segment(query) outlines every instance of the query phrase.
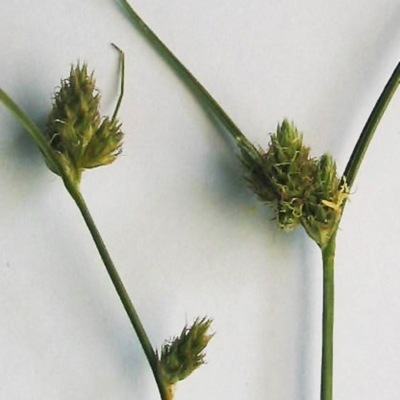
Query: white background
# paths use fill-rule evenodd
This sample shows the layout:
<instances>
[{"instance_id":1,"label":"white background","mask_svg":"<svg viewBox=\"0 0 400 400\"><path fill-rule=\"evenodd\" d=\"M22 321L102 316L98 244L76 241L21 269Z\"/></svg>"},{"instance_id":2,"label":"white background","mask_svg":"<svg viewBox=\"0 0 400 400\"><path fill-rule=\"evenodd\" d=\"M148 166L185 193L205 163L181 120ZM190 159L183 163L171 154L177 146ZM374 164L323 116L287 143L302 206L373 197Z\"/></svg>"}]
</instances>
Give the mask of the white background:
<instances>
[{"instance_id":1,"label":"white background","mask_svg":"<svg viewBox=\"0 0 400 400\"><path fill-rule=\"evenodd\" d=\"M319 393L321 302L321 265L317 248L300 229L289 235L277 230L271 211L260 205L244 184L234 146L205 113L185 87L128 21L115 0L19 0L0 3L0 86L12 96L40 126L44 125L54 87L68 74L70 64L85 60L94 69L103 97L103 112L111 115L118 93L118 57L110 42L116 42L126 53L126 93L120 113L126 135L123 154L114 165L84 173L82 190L155 347L180 332L185 322L191 323L196 316L212 316L215 335L207 354L208 363L178 387L177 400L223 399L236 400L318 400ZM331 151L342 171L366 119L400 57L400 3L396 0L316 1L279 0L133 0L131 4L212 93L250 139L266 148L269 134L285 116L296 122L316 156ZM7 110L0 106L0 400L47 400L158 399L157 389L145 359L79 213L58 177L49 172L31 139ZM391 104L377 132L355 184L339 233L337 253L334 392L336 400L392 400L400 397L400 339L399 196L400 92Z\"/></svg>"}]
</instances>

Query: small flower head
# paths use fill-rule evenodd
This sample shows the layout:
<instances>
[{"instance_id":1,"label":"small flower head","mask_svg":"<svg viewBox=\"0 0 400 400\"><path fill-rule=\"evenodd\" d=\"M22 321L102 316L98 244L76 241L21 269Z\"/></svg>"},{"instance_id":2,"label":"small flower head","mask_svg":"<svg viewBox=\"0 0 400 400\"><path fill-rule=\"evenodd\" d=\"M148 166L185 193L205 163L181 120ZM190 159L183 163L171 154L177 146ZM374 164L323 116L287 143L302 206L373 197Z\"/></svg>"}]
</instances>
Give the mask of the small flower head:
<instances>
[{"instance_id":1,"label":"small flower head","mask_svg":"<svg viewBox=\"0 0 400 400\"><path fill-rule=\"evenodd\" d=\"M341 215L343 205L348 195L348 188L337 176L336 164L330 155L325 154L319 159L310 158L310 149L303 144L303 138L294 125L285 120L278 127L276 133L271 135L268 151L257 150L246 138L237 139L245 172L245 177L254 193L264 202L272 205L275 210L279 227L288 231L301 224L312 239L321 247L325 246L337 228Z\"/></svg>"},{"instance_id":2,"label":"small flower head","mask_svg":"<svg viewBox=\"0 0 400 400\"><path fill-rule=\"evenodd\" d=\"M305 200L305 195L312 179L315 167L315 163L310 158L310 149L303 144L302 134L298 132L295 126L285 119L282 124L278 125L277 132L271 135L271 141L267 152L258 151L246 143L246 147L239 142L243 164L245 168L245 176L251 188L262 201L271 204L275 209L279 227L286 230L290 230L296 227L301 223L302 211Z\"/></svg>"},{"instance_id":3,"label":"small flower head","mask_svg":"<svg viewBox=\"0 0 400 400\"><path fill-rule=\"evenodd\" d=\"M76 67L71 67L70 76L66 79L61 81L61 86L54 96L53 107L48 119L46 130L46 135L52 147L56 153L64 170L74 182L79 183L82 170L108 164L114 161L121 149L123 134L117 121L107 118L101 118L99 111L100 95L96 87L93 73L88 74L86 63L80 67L79 63Z\"/></svg>"},{"instance_id":4,"label":"small flower head","mask_svg":"<svg viewBox=\"0 0 400 400\"><path fill-rule=\"evenodd\" d=\"M313 184L309 190L307 196L307 202L305 203L302 224L307 232L316 242L319 246L324 247L328 242L336 228L342 213L342 206L348 195L348 189L346 184L341 182L337 175L336 164L333 159L329 154L324 154L316 163L316 167Z\"/></svg>"},{"instance_id":5,"label":"small flower head","mask_svg":"<svg viewBox=\"0 0 400 400\"><path fill-rule=\"evenodd\" d=\"M212 321L206 318L200 319L198 317L190 327L185 326L180 335L165 343L162 347L159 363L161 375L164 382L168 387L175 385L179 381L184 379L189 376L192 372L205 363L205 349L213 335L208 333Z\"/></svg>"}]
</instances>

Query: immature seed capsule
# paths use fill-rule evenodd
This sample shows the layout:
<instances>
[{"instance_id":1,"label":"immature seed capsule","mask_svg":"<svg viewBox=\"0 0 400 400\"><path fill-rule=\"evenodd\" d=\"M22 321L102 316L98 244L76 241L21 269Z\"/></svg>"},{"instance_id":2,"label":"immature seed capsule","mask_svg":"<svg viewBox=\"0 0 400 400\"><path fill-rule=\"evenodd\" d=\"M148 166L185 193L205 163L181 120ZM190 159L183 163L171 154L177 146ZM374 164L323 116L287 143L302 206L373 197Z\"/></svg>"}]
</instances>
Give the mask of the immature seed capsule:
<instances>
[{"instance_id":1,"label":"immature seed capsule","mask_svg":"<svg viewBox=\"0 0 400 400\"><path fill-rule=\"evenodd\" d=\"M160 369L162 378L167 386L173 386L179 381L184 379L205 362L204 359L205 355L204 351L213 335L208 333L212 320L205 318L201 319L197 318L194 322L191 327L185 326L179 337L173 339L162 346L160 358Z\"/></svg>"},{"instance_id":2,"label":"immature seed capsule","mask_svg":"<svg viewBox=\"0 0 400 400\"><path fill-rule=\"evenodd\" d=\"M86 169L108 164L114 161L121 151L123 135L120 125L116 119L111 119L107 117L101 118L99 110L100 100L100 94L96 87L93 73L88 74L86 63L80 67L79 63L76 67L71 67L70 76L66 79L61 81L60 87L54 96L52 111L49 116L45 133L52 147L56 153L64 170L73 182L79 183L82 171ZM49 165L53 172L58 172Z\"/></svg>"},{"instance_id":3,"label":"immature seed capsule","mask_svg":"<svg viewBox=\"0 0 400 400\"><path fill-rule=\"evenodd\" d=\"M303 136L292 123L285 120L278 127L276 133L272 134L268 150L266 151L256 149L245 137L238 140L245 177L250 187L262 202L270 204L275 210L279 228L289 231L301 224L312 239L321 247L328 243L331 236L336 229L340 218L343 204L348 195L348 187L341 182L337 175L336 164L330 155L325 154L319 159L310 158L310 149L303 144Z\"/></svg>"},{"instance_id":4,"label":"immature seed capsule","mask_svg":"<svg viewBox=\"0 0 400 400\"><path fill-rule=\"evenodd\" d=\"M307 232L316 242L319 246L324 247L328 242L336 228L342 213L342 206L348 195L348 189L346 184L341 182L337 175L337 171L336 164L333 159L329 154L323 154L320 159L316 161L316 168L313 183L307 194L307 200L304 206L302 224Z\"/></svg>"},{"instance_id":5,"label":"immature seed capsule","mask_svg":"<svg viewBox=\"0 0 400 400\"><path fill-rule=\"evenodd\" d=\"M315 168L315 164L310 157L310 149L303 145L303 138L294 125L285 120L278 126L277 132L271 135L271 140L267 152L256 149L245 141L239 144L243 164L245 168L245 177L250 187L263 202L271 204L275 210L279 227L286 230L292 230L301 223L303 208L307 191L312 181Z\"/></svg>"}]
</instances>

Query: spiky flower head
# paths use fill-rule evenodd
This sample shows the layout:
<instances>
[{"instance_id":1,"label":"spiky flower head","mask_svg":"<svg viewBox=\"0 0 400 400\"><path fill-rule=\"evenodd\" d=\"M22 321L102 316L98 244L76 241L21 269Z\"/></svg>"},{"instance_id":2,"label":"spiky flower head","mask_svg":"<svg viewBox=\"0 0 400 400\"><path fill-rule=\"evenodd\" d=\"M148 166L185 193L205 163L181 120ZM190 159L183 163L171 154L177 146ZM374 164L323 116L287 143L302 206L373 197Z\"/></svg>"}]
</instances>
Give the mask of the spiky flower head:
<instances>
[{"instance_id":1,"label":"spiky flower head","mask_svg":"<svg viewBox=\"0 0 400 400\"><path fill-rule=\"evenodd\" d=\"M241 155L245 178L256 195L265 203L272 205L275 210L279 227L286 230L290 230L301 224L309 235L319 246L324 247L336 230L340 219L344 203L349 194L347 184L338 178L336 164L330 155L325 154L318 159L311 158L309 148L303 144L303 136L292 123L285 120L277 127L277 132L271 135L269 147L266 152L256 149L245 137L241 137L237 140Z\"/></svg>"},{"instance_id":2,"label":"spiky flower head","mask_svg":"<svg viewBox=\"0 0 400 400\"><path fill-rule=\"evenodd\" d=\"M279 227L286 230L290 230L296 227L301 223L302 211L305 201L306 192L311 183L315 168L315 164L310 157L310 149L304 145L302 135L293 124L285 119L277 128L277 132L271 135L270 144L267 152L250 147L244 140L245 146L239 142L243 164L245 168L245 177L251 188L262 201L271 204L276 211L276 215Z\"/></svg>"},{"instance_id":3,"label":"spiky flower head","mask_svg":"<svg viewBox=\"0 0 400 400\"><path fill-rule=\"evenodd\" d=\"M348 195L348 186L338 178L336 164L333 159L329 154L324 154L316 162L316 168L312 185L307 194L307 200L304 206L302 224L310 237L314 239L319 246L324 247L329 241L336 229L342 212L342 206Z\"/></svg>"},{"instance_id":4,"label":"spiky flower head","mask_svg":"<svg viewBox=\"0 0 400 400\"><path fill-rule=\"evenodd\" d=\"M86 169L108 164L114 161L121 150L123 134L121 130L121 126L115 118L111 119L107 117L102 118L99 111L100 95L96 87L93 72L89 75L86 64L71 67L70 76L62 81L59 90L54 94L53 107L48 119L46 130L46 135L64 170L73 182L79 183L82 171ZM50 165L49 166L55 173L59 172Z\"/></svg>"},{"instance_id":5,"label":"spiky flower head","mask_svg":"<svg viewBox=\"0 0 400 400\"><path fill-rule=\"evenodd\" d=\"M205 363L205 349L213 335L208 333L212 321L207 318L197 318L191 326L185 326L180 335L165 343L162 347L159 362L161 376L166 386L173 386L179 381L184 379L189 376L192 372Z\"/></svg>"}]
</instances>

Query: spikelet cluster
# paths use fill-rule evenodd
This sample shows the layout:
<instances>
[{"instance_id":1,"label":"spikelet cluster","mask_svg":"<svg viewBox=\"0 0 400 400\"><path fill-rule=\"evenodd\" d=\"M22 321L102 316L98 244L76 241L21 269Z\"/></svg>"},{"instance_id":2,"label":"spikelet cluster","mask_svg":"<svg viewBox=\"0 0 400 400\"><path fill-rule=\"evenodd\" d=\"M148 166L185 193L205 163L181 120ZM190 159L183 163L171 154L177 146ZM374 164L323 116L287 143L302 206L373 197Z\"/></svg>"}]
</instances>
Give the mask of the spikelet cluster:
<instances>
[{"instance_id":1,"label":"spikelet cluster","mask_svg":"<svg viewBox=\"0 0 400 400\"><path fill-rule=\"evenodd\" d=\"M159 360L160 372L164 383L168 386L173 386L179 381L184 379L205 362L205 355L204 351L213 335L208 333L212 320L205 318L201 319L197 318L191 326L185 326L180 335L167 342L162 346Z\"/></svg>"},{"instance_id":2,"label":"spikelet cluster","mask_svg":"<svg viewBox=\"0 0 400 400\"><path fill-rule=\"evenodd\" d=\"M100 104L100 95L96 87L93 73L89 74L85 63L80 67L79 63L76 67L71 67L70 76L66 79L61 81L60 87L54 96L53 107L48 119L45 133L64 170L73 181L79 183L82 171L86 169L109 164L113 162L121 151L123 135L120 123L115 119L100 116L99 108ZM53 172L58 172L49 165Z\"/></svg>"},{"instance_id":3,"label":"spikelet cluster","mask_svg":"<svg viewBox=\"0 0 400 400\"><path fill-rule=\"evenodd\" d=\"M262 202L272 205L276 213L276 219L280 228L289 231L300 225L304 227L308 234L322 247L326 244L337 226L341 213L341 207L348 194L347 187L341 183L337 175L336 165L331 156L325 153L319 160L311 157L309 148L303 144L303 136L291 122L284 120L277 128L277 132L271 135L270 143L267 151L259 150L246 140L241 138L238 142L242 163L244 167L244 175L250 187Z\"/></svg>"},{"instance_id":4,"label":"spikelet cluster","mask_svg":"<svg viewBox=\"0 0 400 400\"><path fill-rule=\"evenodd\" d=\"M329 154L324 154L316 162L316 166L312 190L308 191L307 200L304 207L304 216L302 222L303 226L309 235L319 244L323 244L328 242L332 233L336 228L340 219L343 205L348 196L348 188L346 184L341 182L337 175L336 163Z\"/></svg>"}]
</instances>

